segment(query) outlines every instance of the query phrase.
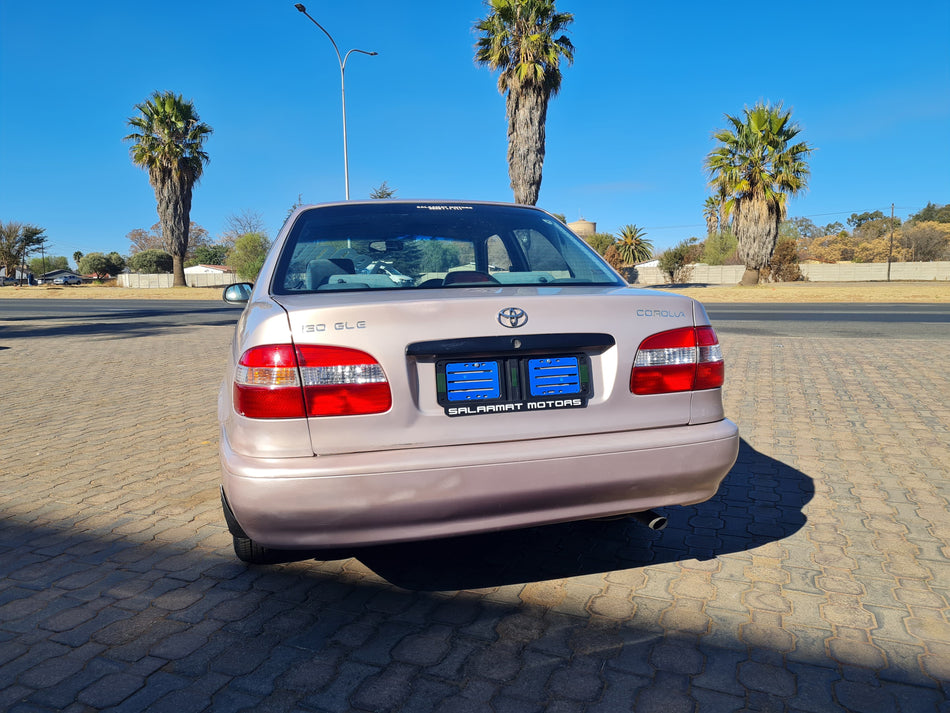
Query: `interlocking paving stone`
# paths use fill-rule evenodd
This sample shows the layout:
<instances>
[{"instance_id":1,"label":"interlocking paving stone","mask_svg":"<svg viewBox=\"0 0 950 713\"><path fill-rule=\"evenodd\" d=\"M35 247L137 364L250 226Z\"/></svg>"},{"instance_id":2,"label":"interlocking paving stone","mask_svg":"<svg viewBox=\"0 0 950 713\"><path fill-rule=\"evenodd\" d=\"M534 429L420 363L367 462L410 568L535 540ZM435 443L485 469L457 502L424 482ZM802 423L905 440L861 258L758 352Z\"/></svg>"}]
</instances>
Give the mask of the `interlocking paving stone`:
<instances>
[{"instance_id":1,"label":"interlocking paving stone","mask_svg":"<svg viewBox=\"0 0 950 713\"><path fill-rule=\"evenodd\" d=\"M728 329L719 333L727 361L726 409L744 437L736 466L712 501L665 511L671 525L660 534L629 522L583 523L380 549L328 561L305 559L267 567L246 567L233 557L218 506L216 391L232 327L219 319L202 325L110 332L107 324L91 340L80 328L46 337L39 322L30 336L0 337L0 377L7 385L0 420L0 708L5 710L218 711L547 711L870 711L950 713L950 380L933 365L950 363L950 342L933 338L900 343L872 337L858 342L820 334L805 338L752 336ZM65 385L75 387L80 405L66 413L35 407L61 397Z\"/></svg>"}]
</instances>

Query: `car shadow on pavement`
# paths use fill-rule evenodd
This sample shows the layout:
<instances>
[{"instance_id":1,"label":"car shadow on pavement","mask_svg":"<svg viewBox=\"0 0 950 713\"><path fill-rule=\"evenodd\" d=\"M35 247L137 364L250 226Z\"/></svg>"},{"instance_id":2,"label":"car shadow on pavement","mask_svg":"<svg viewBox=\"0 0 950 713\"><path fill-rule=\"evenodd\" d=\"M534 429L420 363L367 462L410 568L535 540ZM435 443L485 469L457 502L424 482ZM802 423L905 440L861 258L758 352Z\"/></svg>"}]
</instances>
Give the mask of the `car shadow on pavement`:
<instances>
[{"instance_id":1,"label":"car shadow on pavement","mask_svg":"<svg viewBox=\"0 0 950 713\"><path fill-rule=\"evenodd\" d=\"M709 504L668 510L674 521L662 536L621 522L589 523L386 548L363 554L395 587L350 562L263 567L242 565L222 543L178 537L190 528L175 526L163 540L146 530L127 535L89 525L90 520L135 524L117 510L82 520L60 518L63 504L48 504L24 517L0 518L0 709L7 701L20 703L8 710L212 711L239 710L401 711L564 710L600 712L699 710L762 710L837 710L936 711L945 694L912 656L895 656L882 672L839 664L824 641L829 625L775 627L793 637L793 652L736 624L720 609L710 631L675 609L675 594L639 603L635 612L608 620L592 616L586 606L611 585L601 579L564 606L518 593L465 592L459 598L429 591L611 570L748 549L788 536L805 523L801 510L812 494L810 478L742 444L737 465ZM717 529L718 546L691 538L711 524L712 512L735 523ZM841 668L875 681L873 686L844 678ZM852 707L837 706L832 694L860 703ZM412 557L440 557L424 567Z\"/></svg>"},{"instance_id":2,"label":"car shadow on pavement","mask_svg":"<svg viewBox=\"0 0 950 713\"><path fill-rule=\"evenodd\" d=\"M7 315L0 317L0 339L38 338L49 337L59 338L76 336L90 338L125 339L209 326L230 326L235 324L242 310L233 306L204 302L196 304L166 305L128 310L112 311L102 308L85 313L57 314L19 316Z\"/></svg>"},{"instance_id":3,"label":"car shadow on pavement","mask_svg":"<svg viewBox=\"0 0 950 713\"><path fill-rule=\"evenodd\" d=\"M348 553L392 584L412 591L457 591L594 574L691 559L708 560L724 554L746 551L790 536L805 526L806 518L802 510L815 494L811 477L756 450L743 440L734 466L713 498L701 504L661 509L670 521L666 529L657 533L631 519L587 521L431 541L366 548Z\"/></svg>"}]
</instances>

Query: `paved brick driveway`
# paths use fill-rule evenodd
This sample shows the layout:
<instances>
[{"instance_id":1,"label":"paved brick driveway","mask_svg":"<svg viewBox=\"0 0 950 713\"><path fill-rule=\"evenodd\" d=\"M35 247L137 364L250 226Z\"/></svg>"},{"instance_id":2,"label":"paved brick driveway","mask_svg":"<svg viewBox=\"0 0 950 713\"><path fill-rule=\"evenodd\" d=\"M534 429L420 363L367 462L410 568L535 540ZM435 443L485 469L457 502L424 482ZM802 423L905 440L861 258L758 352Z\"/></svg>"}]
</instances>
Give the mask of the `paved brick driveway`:
<instances>
[{"instance_id":1,"label":"paved brick driveway","mask_svg":"<svg viewBox=\"0 0 950 713\"><path fill-rule=\"evenodd\" d=\"M219 515L214 402L230 328L214 324L161 330L98 330L91 341L80 328L38 324L29 337L9 337L0 320L0 710L23 711L470 711L869 711L947 713L950 690L950 342L774 338L721 334L728 362L727 413L740 424L744 440L739 461L716 498L696 507L667 509L672 525L660 535L628 522L587 523L361 552L355 557L248 569L235 560Z\"/></svg>"}]
</instances>

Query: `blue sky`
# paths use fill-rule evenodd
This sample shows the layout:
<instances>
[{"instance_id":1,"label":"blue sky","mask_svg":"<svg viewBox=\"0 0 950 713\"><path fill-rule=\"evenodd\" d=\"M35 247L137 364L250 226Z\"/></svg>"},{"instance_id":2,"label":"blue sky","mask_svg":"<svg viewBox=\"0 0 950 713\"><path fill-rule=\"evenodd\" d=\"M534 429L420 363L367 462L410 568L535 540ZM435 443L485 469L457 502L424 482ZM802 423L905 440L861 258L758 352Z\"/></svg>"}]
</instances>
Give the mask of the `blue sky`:
<instances>
[{"instance_id":1,"label":"blue sky","mask_svg":"<svg viewBox=\"0 0 950 713\"><path fill-rule=\"evenodd\" d=\"M574 220L584 217L610 233L631 222L643 227L659 250L704 231L702 204L708 192L702 159L715 146L710 135L730 115L763 99L790 107L814 153L809 191L791 202L790 216L807 216L820 226L856 212L891 209L903 218L930 202L950 203L950 2L925 0L898 5L870 2L757 3L740 10L733 2L648 3L625 0L558 0L558 10L574 13L575 64L565 68L562 90L550 105L540 206ZM218 237L231 214L260 213L273 238L299 194L308 204L344 198L339 65L327 37L285 0L164 0L161 4L108 0L0 0L0 220L38 224L46 229L52 254L71 256L75 250L129 253L128 231L157 223L154 196L146 175L129 161L126 120L153 90L173 90L194 101L201 118L215 130L206 147L212 159L195 191L191 218ZM346 70L351 198L364 198L385 180L403 198L447 198L509 201L504 104L492 73L473 64L474 24L486 11L480 0L395 3L391 0L309 1L306 8L333 36L343 52L353 47L380 53L377 57L351 55Z\"/></svg>"}]
</instances>

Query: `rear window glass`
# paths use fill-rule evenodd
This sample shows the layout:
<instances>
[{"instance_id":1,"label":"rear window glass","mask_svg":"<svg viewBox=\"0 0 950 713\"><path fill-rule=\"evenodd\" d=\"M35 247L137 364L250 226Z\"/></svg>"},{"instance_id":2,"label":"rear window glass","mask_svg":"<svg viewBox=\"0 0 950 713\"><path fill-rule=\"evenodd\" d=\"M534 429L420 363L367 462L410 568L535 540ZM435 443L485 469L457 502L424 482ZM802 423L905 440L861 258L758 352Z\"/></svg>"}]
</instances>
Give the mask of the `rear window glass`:
<instances>
[{"instance_id":1,"label":"rear window glass","mask_svg":"<svg viewBox=\"0 0 950 713\"><path fill-rule=\"evenodd\" d=\"M371 203L329 205L309 209L298 216L283 246L272 283L272 292L278 294L324 291L396 289L424 289L500 285L614 285L625 284L598 255L557 220L537 209L481 204L423 204L380 201Z\"/></svg>"}]
</instances>

